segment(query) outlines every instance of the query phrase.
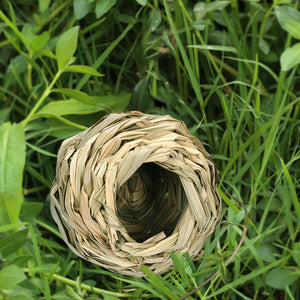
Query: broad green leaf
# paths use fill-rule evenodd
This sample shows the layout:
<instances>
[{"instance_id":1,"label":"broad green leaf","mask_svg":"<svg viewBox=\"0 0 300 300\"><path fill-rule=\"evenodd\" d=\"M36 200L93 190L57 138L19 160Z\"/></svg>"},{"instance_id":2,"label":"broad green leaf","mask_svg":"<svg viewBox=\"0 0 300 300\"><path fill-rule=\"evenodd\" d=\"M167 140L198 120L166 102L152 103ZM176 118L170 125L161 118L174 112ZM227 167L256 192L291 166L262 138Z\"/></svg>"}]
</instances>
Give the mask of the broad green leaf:
<instances>
[{"instance_id":1,"label":"broad green leaf","mask_svg":"<svg viewBox=\"0 0 300 300\"><path fill-rule=\"evenodd\" d=\"M26 87L25 87L23 78L22 77L22 73L24 73L27 69L27 63L23 56L19 55L13 59L12 60L8 69L7 76L8 74L7 79L9 78L8 76L14 77L14 80L7 80L7 81L5 88L5 89L9 88L11 84L13 84L16 79L17 82L20 88L24 91L26 91Z\"/></svg>"},{"instance_id":2,"label":"broad green leaf","mask_svg":"<svg viewBox=\"0 0 300 300\"><path fill-rule=\"evenodd\" d=\"M218 11L222 10L231 3L229 2L231 1L212 1L211 3L207 4L206 5L206 10L207 12L212 11Z\"/></svg>"},{"instance_id":3,"label":"broad green leaf","mask_svg":"<svg viewBox=\"0 0 300 300\"><path fill-rule=\"evenodd\" d=\"M36 52L40 50L45 46L48 41L50 37L48 31L47 33L46 31L41 34L36 36L31 40L30 45L32 49Z\"/></svg>"},{"instance_id":4,"label":"broad green leaf","mask_svg":"<svg viewBox=\"0 0 300 300\"><path fill-rule=\"evenodd\" d=\"M58 89L54 89L51 91L64 94L71 98L76 99L77 101L92 105L95 104L94 99L93 101L92 97L85 93L78 90L71 89L67 88L62 88Z\"/></svg>"},{"instance_id":5,"label":"broad green leaf","mask_svg":"<svg viewBox=\"0 0 300 300\"><path fill-rule=\"evenodd\" d=\"M289 6L276 6L275 9L276 16L279 22L283 29L287 31L292 36L297 39L300 39L300 12L297 10Z\"/></svg>"},{"instance_id":6,"label":"broad green leaf","mask_svg":"<svg viewBox=\"0 0 300 300\"><path fill-rule=\"evenodd\" d=\"M150 25L151 31L155 31L160 24L161 22L161 14L159 10L157 9L153 9L151 15L151 21Z\"/></svg>"},{"instance_id":7,"label":"broad green leaf","mask_svg":"<svg viewBox=\"0 0 300 300\"><path fill-rule=\"evenodd\" d=\"M274 247L271 245L266 244L266 245L259 246L257 249L257 251L261 259L266 262L274 262L275 260L275 255L279 253L278 252L275 247Z\"/></svg>"},{"instance_id":8,"label":"broad green leaf","mask_svg":"<svg viewBox=\"0 0 300 300\"><path fill-rule=\"evenodd\" d=\"M194 11L196 21L203 20L205 20L204 19L208 12L213 11L218 11L223 10L226 6L230 4L230 1L212 1L212 2L208 4L204 3L206 2L200 1L196 3L193 9L193 13Z\"/></svg>"},{"instance_id":9,"label":"broad green leaf","mask_svg":"<svg viewBox=\"0 0 300 300\"><path fill-rule=\"evenodd\" d=\"M23 129L21 125L17 124L4 123L4 124L0 126L0 221L3 225L17 222L23 198L22 191L22 186L23 172L25 161L25 141Z\"/></svg>"},{"instance_id":10,"label":"broad green leaf","mask_svg":"<svg viewBox=\"0 0 300 300\"><path fill-rule=\"evenodd\" d=\"M193 10L193 12L195 16L196 21L203 20L204 22L204 19L207 13L206 6L204 2L197 2L194 7Z\"/></svg>"},{"instance_id":11,"label":"broad green leaf","mask_svg":"<svg viewBox=\"0 0 300 300\"><path fill-rule=\"evenodd\" d=\"M283 71L287 71L289 70L300 63L300 43L298 43L296 44L290 48L286 49L282 54L280 58L280 61L281 67Z\"/></svg>"},{"instance_id":12,"label":"broad green leaf","mask_svg":"<svg viewBox=\"0 0 300 300\"><path fill-rule=\"evenodd\" d=\"M20 212L20 218L22 221L29 222L33 221L34 219L39 213L42 209L44 205L43 203L37 202L24 202L22 205Z\"/></svg>"},{"instance_id":13,"label":"broad green leaf","mask_svg":"<svg viewBox=\"0 0 300 300\"><path fill-rule=\"evenodd\" d=\"M79 26L77 26L70 29L64 33L62 35L59 39L56 46L56 57L59 70L63 70L68 64L73 56L76 50L77 46L77 42Z\"/></svg>"},{"instance_id":14,"label":"broad green leaf","mask_svg":"<svg viewBox=\"0 0 300 300\"><path fill-rule=\"evenodd\" d=\"M73 3L74 14L76 19L79 20L83 18L85 16L91 11L92 7L92 5L87 1L89 0L74 0Z\"/></svg>"},{"instance_id":15,"label":"broad green leaf","mask_svg":"<svg viewBox=\"0 0 300 300\"><path fill-rule=\"evenodd\" d=\"M39 8L41 12L43 12L47 9L49 5L51 0L39 0Z\"/></svg>"},{"instance_id":16,"label":"broad green leaf","mask_svg":"<svg viewBox=\"0 0 300 300\"><path fill-rule=\"evenodd\" d=\"M56 59L56 57L50 50L46 49L42 49L38 51L39 54L45 56L47 56L51 58Z\"/></svg>"},{"instance_id":17,"label":"broad green leaf","mask_svg":"<svg viewBox=\"0 0 300 300\"><path fill-rule=\"evenodd\" d=\"M300 242L298 242L298 246L296 250L294 251L293 256L294 259L298 266L299 268L300 266L300 249L299 244ZM295 246L297 245L296 243Z\"/></svg>"},{"instance_id":18,"label":"broad green leaf","mask_svg":"<svg viewBox=\"0 0 300 300\"><path fill-rule=\"evenodd\" d=\"M104 299L102 300L116 300L121 299L116 297L117 296L110 295L103 293L103 295Z\"/></svg>"},{"instance_id":19,"label":"broad green leaf","mask_svg":"<svg viewBox=\"0 0 300 300\"><path fill-rule=\"evenodd\" d=\"M115 111L123 111L128 106L131 94L123 94L119 95L101 96L96 97L92 97L95 104L93 105L86 104L73 99L63 101L59 101L51 102L44 106L41 110L36 113L35 117L51 117L57 115L61 116L66 115L81 115L95 113L100 111L104 109L112 109Z\"/></svg>"},{"instance_id":20,"label":"broad green leaf","mask_svg":"<svg viewBox=\"0 0 300 300\"><path fill-rule=\"evenodd\" d=\"M270 271L267 275L266 280L266 284L272 287L279 289L283 289L294 282L296 280L300 277L299 273L299 269L297 273L294 269L290 268L282 268L278 267Z\"/></svg>"},{"instance_id":21,"label":"broad green leaf","mask_svg":"<svg viewBox=\"0 0 300 300\"><path fill-rule=\"evenodd\" d=\"M259 47L262 52L267 55L270 51L270 47L269 45L264 39L260 38L259 41Z\"/></svg>"},{"instance_id":22,"label":"broad green leaf","mask_svg":"<svg viewBox=\"0 0 300 300\"><path fill-rule=\"evenodd\" d=\"M23 36L27 39L27 41L31 42L35 36L34 31L34 27L33 25L29 23L25 23L22 28L22 32ZM31 43L27 43L25 43L26 47Z\"/></svg>"},{"instance_id":23,"label":"broad green leaf","mask_svg":"<svg viewBox=\"0 0 300 300\"><path fill-rule=\"evenodd\" d=\"M10 296L8 300L34 300L38 299L41 292L45 288L46 284L45 283L46 279L45 281L37 276L30 277L32 276L28 276L27 279L22 282L13 288L13 290L9 291ZM59 298L51 297L51 299L62 300L68 300ZM50 297L45 297L46 300L50 299ZM26 267L26 264L24 264L24 267Z\"/></svg>"},{"instance_id":24,"label":"broad green leaf","mask_svg":"<svg viewBox=\"0 0 300 300\"><path fill-rule=\"evenodd\" d=\"M111 7L115 5L116 1L117 0L109 0L111 1L103 0L96 0L96 5L95 9L96 17L99 18L107 12L108 12Z\"/></svg>"},{"instance_id":25,"label":"broad green leaf","mask_svg":"<svg viewBox=\"0 0 300 300\"><path fill-rule=\"evenodd\" d=\"M291 20L287 20L285 24L285 26L287 29L287 30L291 36L299 40L300 40L300 20L298 21Z\"/></svg>"},{"instance_id":26,"label":"broad green leaf","mask_svg":"<svg viewBox=\"0 0 300 300\"><path fill-rule=\"evenodd\" d=\"M104 76L104 75L100 73L93 68L88 66L82 65L71 65L66 68L66 71L68 71L72 72L88 74L96 76Z\"/></svg>"},{"instance_id":27,"label":"broad green leaf","mask_svg":"<svg viewBox=\"0 0 300 300\"><path fill-rule=\"evenodd\" d=\"M136 2L143 6L145 6L147 4L148 0L136 0Z\"/></svg>"},{"instance_id":28,"label":"broad green leaf","mask_svg":"<svg viewBox=\"0 0 300 300\"><path fill-rule=\"evenodd\" d=\"M1 270L0 271L0 289L10 289L14 287L20 282L26 279L26 277L21 269L14 265L9 266L5 267Z\"/></svg>"},{"instance_id":29,"label":"broad green leaf","mask_svg":"<svg viewBox=\"0 0 300 300\"><path fill-rule=\"evenodd\" d=\"M4 238L0 240L0 253L1 253L3 257L5 257L11 254L19 249L25 242L27 238L28 229L25 229L24 230L18 231L10 234Z\"/></svg>"},{"instance_id":30,"label":"broad green leaf","mask_svg":"<svg viewBox=\"0 0 300 300\"><path fill-rule=\"evenodd\" d=\"M65 287L65 291L67 296L71 298L69 299L76 300L82 300L82 296L81 298L74 290L71 286L67 285Z\"/></svg>"},{"instance_id":31,"label":"broad green leaf","mask_svg":"<svg viewBox=\"0 0 300 300\"><path fill-rule=\"evenodd\" d=\"M8 69L8 70L10 74L13 70L14 69L18 74L20 73L24 73L26 71L27 67L27 63L23 56L21 55L19 55L12 59L10 65Z\"/></svg>"},{"instance_id":32,"label":"broad green leaf","mask_svg":"<svg viewBox=\"0 0 300 300\"><path fill-rule=\"evenodd\" d=\"M143 77L135 86L133 92L132 99L132 103L135 108L141 111L145 111L146 110L152 105L152 101L150 97L149 89L148 85L148 81L146 77Z\"/></svg>"}]
</instances>

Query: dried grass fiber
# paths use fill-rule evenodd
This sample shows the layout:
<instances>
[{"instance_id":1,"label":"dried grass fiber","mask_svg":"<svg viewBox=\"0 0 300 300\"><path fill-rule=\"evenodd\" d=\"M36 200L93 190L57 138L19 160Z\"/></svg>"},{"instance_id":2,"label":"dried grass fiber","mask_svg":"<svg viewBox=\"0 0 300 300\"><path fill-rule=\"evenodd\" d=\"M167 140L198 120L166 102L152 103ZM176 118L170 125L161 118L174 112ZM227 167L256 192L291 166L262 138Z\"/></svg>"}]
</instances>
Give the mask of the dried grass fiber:
<instances>
[{"instance_id":1,"label":"dried grass fiber","mask_svg":"<svg viewBox=\"0 0 300 300\"><path fill-rule=\"evenodd\" d=\"M74 253L87 260L115 272L127 275L143 276L139 265L144 264L157 273L162 273L172 267L171 252L188 252L191 257L198 256L206 239L214 230L221 214L221 202L216 187L218 174L214 162L199 140L191 136L184 123L169 116L149 115L138 112L109 114L87 130L64 141L58 153L56 176L51 189L51 211L64 240Z\"/></svg>"}]
</instances>

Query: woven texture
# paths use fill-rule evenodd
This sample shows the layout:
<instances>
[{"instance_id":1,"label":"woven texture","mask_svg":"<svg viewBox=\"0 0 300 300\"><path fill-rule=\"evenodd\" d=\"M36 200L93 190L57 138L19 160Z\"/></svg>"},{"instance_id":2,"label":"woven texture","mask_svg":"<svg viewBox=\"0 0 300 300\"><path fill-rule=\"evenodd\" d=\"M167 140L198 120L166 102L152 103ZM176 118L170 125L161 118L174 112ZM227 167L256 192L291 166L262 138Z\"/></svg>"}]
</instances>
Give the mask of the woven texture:
<instances>
[{"instance_id":1,"label":"woven texture","mask_svg":"<svg viewBox=\"0 0 300 300\"><path fill-rule=\"evenodd\" d=\"M125 275L143 276L139 265L144 264L157 273L162 273L172 267L171 252L188 252L191 257L198 256L206 239L214 230L221 214L221 201L216 189L217 171L212 159L199 140L191 136L184 123L169 116L148 115L138 112L110 114L85 131L64 141L58 153L56 176L51 189L51 211L64 240L75 254L95 264Z\"/></svg>"}]
</instances>

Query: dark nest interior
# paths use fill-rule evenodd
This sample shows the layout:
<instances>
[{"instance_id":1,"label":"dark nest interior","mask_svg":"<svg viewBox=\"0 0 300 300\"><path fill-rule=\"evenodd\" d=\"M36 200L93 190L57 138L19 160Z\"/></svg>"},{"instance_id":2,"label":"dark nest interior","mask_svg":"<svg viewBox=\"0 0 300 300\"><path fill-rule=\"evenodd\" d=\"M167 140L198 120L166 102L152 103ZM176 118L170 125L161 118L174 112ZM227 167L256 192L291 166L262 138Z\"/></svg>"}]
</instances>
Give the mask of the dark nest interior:
<instances>
[{"instance_id":1,"label":"dark nest interior","mask_svg":"<svg viewBox=\"0 0 300 300\"><path fill-rule=\"evenodd\" d=\"M122 224L126 229L132 238L138 242L142 242L155 235L163 231L167 237L171 235L174 230L179 219L184 210L186 203L186 195L179 178L178 175L154 163L145 163L117 190L117 210L118 216Z\"/></svg>"}]
</instances>

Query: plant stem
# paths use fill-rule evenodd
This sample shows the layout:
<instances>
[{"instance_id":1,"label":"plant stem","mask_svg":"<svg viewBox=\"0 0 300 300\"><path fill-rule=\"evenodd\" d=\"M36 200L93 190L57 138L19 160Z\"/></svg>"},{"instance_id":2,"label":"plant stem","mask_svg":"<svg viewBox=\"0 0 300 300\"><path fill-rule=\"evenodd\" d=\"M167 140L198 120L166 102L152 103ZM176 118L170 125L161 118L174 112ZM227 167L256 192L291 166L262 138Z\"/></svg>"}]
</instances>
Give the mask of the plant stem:
<instances>
[{"instance_id":1,"label":"plant stem","mask_svg":"<svg viewBox=\"0 0 300 300\"><path fill-rule=\"evenodd\" d=\"M91 292L103 295L109 295L117 297L131 297L132 295L127 293L123 293L113 292L111 291L98 288L85 284L81 283L80 286L80 288L88 291ZM52 277L48 279L52 279L69 285L75 287L78 285L77 281L55 274L51 275L47 273L41 273L45 276L47 276Z\"/></svg>"},{"instance_id":2,"label":"plant stem","mask_svg":"<svg viewBox=\"0 0 300 300\"><path fill-rule=\"evenodd\" d=\"M63 239L60 233L55 229L42 220L38 219L36 219L36 224L42 227L53 234L59 238L63 240Z\"/></svg>"},{"instance_id":3,"label":"plant stem","mask_svg":"<svg viewBox=\"0 0 300 300\"><path fill-rule=\"evenodd\" d=\"M23 191L23 195L25 196L30 194L35 193L42 190L48 189L48 187L44 186L38 186L40 187L36 187L28 189L24 189Z\"/></svg>"},{"instance_id":4,"label":"plant stem","mask_svg":"<svg viewBox=\"0 0 300 300\"><path fill-rule=\"evenodd\" d=\"M265 15L265 16L261 25L259 35L259 37L257 38L262 39L264 33L264 29L267 19L276 5L275 2L269 9Z\"/></svg>"},{"instance_id":5,"label":"plant stem","mask_svg":"<svg viewBox=\"0 0 300 300\"><path fill-rule=\"evenodd\" d=\"M5 40L1 42L0 43L0 48L1 48L10 44L11 42L9 40Z\"/></svg>"},{"instance_id":6,"label":"plant stem","mask_svg":"<svg viewBox=\"0 0 300 300\"><path fill-rule=\"evenodd\" d=\"M53 86L56 82L60 76L63 71L64 70L59 70L53 79L49 86L47 86L47 87L40 98L35 105L28 115L21 123L21 125L25 128L28 123L31 120L35 113L41 105L51 92L51 90Z\"/></svg>"},{"instance_id":7,"label":"plant stem","mask_svg":"<svg viewBox=\"0 0 300 300\"><path fill-rule=\"evenodd\" d=\"M31 63L28 63L27 66L27 73L28 79L27 77L28 90L30 91L32 88L32 67ZM31 55L30 53L30 58L32 58Z\"/></svg>"}]
</instances>

